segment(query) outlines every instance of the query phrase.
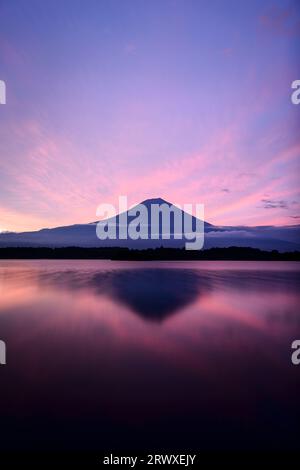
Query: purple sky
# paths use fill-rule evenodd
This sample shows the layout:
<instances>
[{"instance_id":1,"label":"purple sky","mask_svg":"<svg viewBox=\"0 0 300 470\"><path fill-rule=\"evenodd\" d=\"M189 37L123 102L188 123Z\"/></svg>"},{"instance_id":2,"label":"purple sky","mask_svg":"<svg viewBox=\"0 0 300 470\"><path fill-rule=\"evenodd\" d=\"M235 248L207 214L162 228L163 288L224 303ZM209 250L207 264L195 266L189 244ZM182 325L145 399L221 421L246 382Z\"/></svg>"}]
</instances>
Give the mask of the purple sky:
<instances>
[{"instance_id":1,"label":"purple sky","mask_svg":"<svg viewBox=\"0 0 300 470\"><path fill-rule=\"evenodd\" d=\"M127 195L130 204L152 197L161 197L175 203L205 203L205 220L215 224L241 224L254 225L299 223L300 106L291 104L291 82L300 78L300 1L274 0L229 1L215 0L86 0L0 0L0 79L5 80L7 88L7 105L0 105L0 230L18 231L93 221L96 217L96 208L101 202L116 203L119 195Z\"/></svg>"}]
</instances>

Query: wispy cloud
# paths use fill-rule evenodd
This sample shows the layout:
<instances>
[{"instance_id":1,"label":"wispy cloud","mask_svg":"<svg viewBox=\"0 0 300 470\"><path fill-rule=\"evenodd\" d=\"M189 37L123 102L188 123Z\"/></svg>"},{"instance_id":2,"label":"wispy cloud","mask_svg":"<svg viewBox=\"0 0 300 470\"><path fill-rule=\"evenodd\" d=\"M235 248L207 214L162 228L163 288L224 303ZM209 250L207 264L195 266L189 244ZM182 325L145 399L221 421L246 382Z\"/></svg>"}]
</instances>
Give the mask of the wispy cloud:
<instances>
[{"instance_id":1,"label":"wispy cloud","mask_svg":"<svg viewBox=\"0 0 300 470\"><path fill-rule=\"evenodd\" d=\"M268 209L278 209L276 208L284 209L288 209L289 207L289 205L287 201L283 200L282 200L262 199L261 201L263 204L263 208Z\"/></svg>"}]
</instances>

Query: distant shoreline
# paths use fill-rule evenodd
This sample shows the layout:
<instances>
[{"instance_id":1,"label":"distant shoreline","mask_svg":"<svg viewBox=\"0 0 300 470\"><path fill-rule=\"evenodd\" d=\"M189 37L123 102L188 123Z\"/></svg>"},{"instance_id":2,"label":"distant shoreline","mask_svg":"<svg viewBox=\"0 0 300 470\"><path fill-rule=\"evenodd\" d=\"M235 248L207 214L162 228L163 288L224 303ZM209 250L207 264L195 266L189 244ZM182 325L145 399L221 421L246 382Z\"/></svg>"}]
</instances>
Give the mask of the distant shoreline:
<instances>
[{"instance_id":1,"label":"distant shoreline","mask_svg":"<svg viewBox=\"0 0 300 470\"><path fill-rule=\"evenodd\" d=\"M205 250L195 251L182 249L166 248L146 249L142 250L123 248L91 248L69 247L60 248L38 247L8 247L0 248L0 259L101 259L134 261L169 260L182 260L186 261L193 260L210 260L247 261L251 260L256 261L262 260L267 261L300 261L300 252L298 251L281 253L276 250L268 251L247 247L233 247L224 248L213 248Z\"/></svg>"}]
</instances>

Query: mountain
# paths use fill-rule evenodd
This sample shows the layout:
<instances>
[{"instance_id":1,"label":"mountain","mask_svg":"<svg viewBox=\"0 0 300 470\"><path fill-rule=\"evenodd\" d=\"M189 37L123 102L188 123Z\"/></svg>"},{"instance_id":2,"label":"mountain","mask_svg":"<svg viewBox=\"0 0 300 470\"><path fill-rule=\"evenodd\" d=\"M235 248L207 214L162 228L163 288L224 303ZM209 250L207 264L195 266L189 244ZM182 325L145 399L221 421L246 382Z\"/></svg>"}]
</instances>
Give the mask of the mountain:
<instances>
[{"instance_id":1,"label":"mountain","mask_svg":"<svg viewBox=\"0 0 300 470\"><path fill-rule=\"evenodd\" d=\"M117 233L117 239L101 240L97 237L96 232L98 221L85 224L78 224L30 232L14 233L0 233L0 247L64 247L68 246L89 247L124 247L141 249L158 247L162 246L167 247L179 248L185 245L186 240L183 234L181 239L174 239L175 227L174 218L171 218L170 231L171 239L163 239L161 226L157 226L158 239L151 239L150 234L153 227L150 220L144 227L148 234L148 239L139 239L135 240L127 239L120 239L118 235L122 222L122 217L127 216L129 224L136 216L129 215L128 211L101 222L115 225ZM236 227L228 226L216 226L204 221L203 225L205 236L204 248L237 246L258 248L264 250L292 251L300 249L300 225L279 227L269 226L260 226L254 227L240 226ZM195 231L197 219L176 207L175 212L182 221L186 217ZM172 204L160 198L146 200L141 203L146 207L149 213L153 204L167 204L170 208ZM136 205L133 209L138 209L140 205Z\"/></svg>"}]
</instances>

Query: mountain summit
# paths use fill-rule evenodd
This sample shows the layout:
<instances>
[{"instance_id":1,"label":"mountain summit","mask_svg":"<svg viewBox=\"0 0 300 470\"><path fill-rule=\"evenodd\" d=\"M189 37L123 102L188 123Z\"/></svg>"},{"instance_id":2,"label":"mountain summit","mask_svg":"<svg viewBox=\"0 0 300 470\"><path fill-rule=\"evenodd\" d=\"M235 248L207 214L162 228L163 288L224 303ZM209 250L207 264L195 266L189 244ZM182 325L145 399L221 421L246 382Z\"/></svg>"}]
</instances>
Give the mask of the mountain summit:
<instances>
[{"instance_id":1,"label":"mountain summit","mask_svg":"<svg viewBox=\"0 0 300 470\"><path fill-rule=\"evenodd\" d=\"M160 205L162 204L166 204L170 206L172 205L172 204L165 200L159 197L157 198L153 198L144 200L144 201L140 203L147 206L153 205L151 204L156 204Z\"/></svg>"}]
</instances>

